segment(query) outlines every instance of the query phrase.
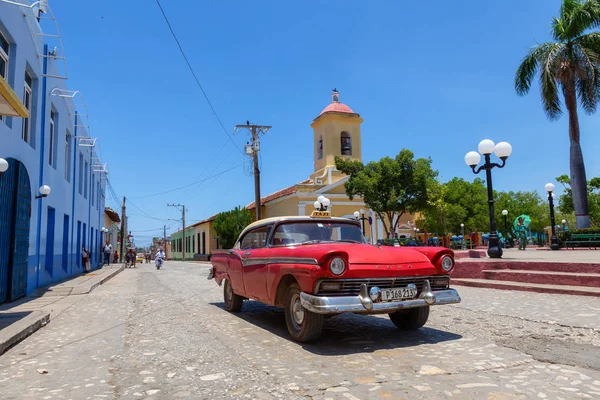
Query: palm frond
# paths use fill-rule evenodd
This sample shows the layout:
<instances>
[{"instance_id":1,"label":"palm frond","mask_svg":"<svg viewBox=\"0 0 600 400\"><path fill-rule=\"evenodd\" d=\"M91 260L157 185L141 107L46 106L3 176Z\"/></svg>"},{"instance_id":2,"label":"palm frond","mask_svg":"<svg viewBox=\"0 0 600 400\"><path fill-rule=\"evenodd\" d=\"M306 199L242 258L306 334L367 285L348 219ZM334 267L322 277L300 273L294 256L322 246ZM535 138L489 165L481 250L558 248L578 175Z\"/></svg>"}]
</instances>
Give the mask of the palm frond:
<instances>
[{"instance_id":1,"label":"palm frond","mask_svg":"<svg viewBox=\"0 0 600 400\"><path fill-rule=\"evenodd\" d=\"M563 0L558 19L554 17L552 25L553 35L556 40L565 41L571 41L583 34L586 30L600 26L600 2L597 0Z\"/></svg>"},{"instance_id":2,"label":"palm frond","mask_svg":"<svg viewBox=\"0 0 600 400\"><path fill-rule=\"evenodd\" d=\"M544 64L545 55L547 54L556 43L545 43L532 48L523 59L517 70L515 77L515 89L519 95L523 96L528 93L532 82L539 67Z\"/></svg>"},{"instance_id":3,"label":"palm frond","mask_svg":"<svg viewBox=\"0 0 600 400\"><path fill-rule=\"evenodd\" d=\"M600 64L600 32L593 32L580 36L573 41L574 45L579 46L586 54L589 59L595 64Z\"/></svg>"},{"instance_id":4,"label":"palm frond","mask_svg":"<svg viewBox=\"0 0 600 400\"><path fill-rule=\"evenodd\" d=\"M561 105L558 93L558 89L556 80L553 74L550 74L545 71L541 73L540 78L541 94L544 110L550 120L554 120L559 119L562 114Z\"/></svg>"},{"instance_id":5,"label":"palm frond","mask_svg":"<svg viewBox=\"0 0 600 400\"><path fill-rule=\"evenodd\" d=\"M540 73L540 87L543 106L546 113L550 120L556 120L562 115L561 104L559 97L557 72L558 72L567 49L563 43L550 43L540 55L541 59L539 60L542 65Z\"/></svg>"}]
</instances>

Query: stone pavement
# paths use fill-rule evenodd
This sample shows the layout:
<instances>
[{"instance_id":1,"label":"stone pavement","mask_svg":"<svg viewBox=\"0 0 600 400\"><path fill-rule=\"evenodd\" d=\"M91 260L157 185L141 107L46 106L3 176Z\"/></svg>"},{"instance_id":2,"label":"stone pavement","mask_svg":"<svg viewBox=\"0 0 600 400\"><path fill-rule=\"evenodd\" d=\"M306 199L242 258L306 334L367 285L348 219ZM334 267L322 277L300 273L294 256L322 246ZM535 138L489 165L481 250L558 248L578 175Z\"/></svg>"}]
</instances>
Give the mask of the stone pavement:
<instances>
[{"instance_id":1,"label":"stone pavement","mask_svg":"<svg viewBox=\"0 0 600 400\"><path fill-rule=\"evenodd\" d=\"M126 270L98 289L77 302L57 316L54 323L32 335L0 357L0 382L3 399L204 399L455 399L553 399L600 398L600 332L590 324L586 327L586 317L597 305L593 303L575 312L576 296L548 296L529 292L529 298L514 298L514 303L508 300L514 292L460 287L463 304L433 308L427 327L415 332L401 332L384 316L344 315L327 319L321 340L312 344L300 344L289 340L282 311L253 301L246 302L240 314L227 313L222 307L222 288L206 278L208 266L168 262L160 272L147 264L136 270ZM514 310L514 304L529 301L519 310ZM543 303L549 308L539 308L541 317L537 317L538 305Z\"/></svg>"},{"instance_id":2,"label":"stone pavement","mask_svg":"<svg viewBox=\"0 0 600 400\"><path fill-rule=\"evenodd\" d=\"M87 294L123 270L123 266L119 264L112 264L99 269L83 274L62 282L38 289L29 296L10 303L0 304L0 355L4 353L6 350L48 323L55 317L78 301L77 297L68 297L74 295Z\"/></svg>"}]
</instances>

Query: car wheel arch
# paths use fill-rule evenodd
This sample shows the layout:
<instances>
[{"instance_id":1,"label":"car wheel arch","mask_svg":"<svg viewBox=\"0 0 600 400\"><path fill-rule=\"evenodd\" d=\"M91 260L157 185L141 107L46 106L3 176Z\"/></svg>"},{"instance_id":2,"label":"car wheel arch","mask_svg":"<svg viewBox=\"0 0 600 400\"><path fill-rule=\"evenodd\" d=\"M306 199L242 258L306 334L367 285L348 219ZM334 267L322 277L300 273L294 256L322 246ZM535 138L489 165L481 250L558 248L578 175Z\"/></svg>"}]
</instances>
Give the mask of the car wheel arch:
<instances>
[{"instance_id":1,"label":"car wheel arch","mask_svg":"<svg viewBox=\"0 0 600 400\"><path fill-rule=\"evenodd\" d=\"M283 308L285 305L285 297L288 289L293 283L298 284L297 279L291 274L287 274L282 277L278 283L274 301L275 306Z\"/></svg>"}]
</instances>

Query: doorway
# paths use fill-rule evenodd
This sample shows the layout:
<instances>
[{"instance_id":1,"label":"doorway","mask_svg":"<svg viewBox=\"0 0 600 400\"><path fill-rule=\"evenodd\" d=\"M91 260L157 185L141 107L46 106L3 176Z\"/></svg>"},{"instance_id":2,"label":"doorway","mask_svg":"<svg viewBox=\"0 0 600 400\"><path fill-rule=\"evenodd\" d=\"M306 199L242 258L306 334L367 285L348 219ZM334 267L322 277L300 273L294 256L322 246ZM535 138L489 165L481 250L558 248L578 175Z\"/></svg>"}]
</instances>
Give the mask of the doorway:
<instances>
[{"instance_id":1,"label":"doorway","mask_svg":"<svg viewBox=\"0 0 600 400\"><path fill-rule=\"evenodd\" d=\"M15 300L26 295L27 283L27 276L29 249L29 242L31 207L31 189L29 176L25 167L21 162L8 157L9 169L0 176L0 303Z\"/></svg>"}]
</instances>

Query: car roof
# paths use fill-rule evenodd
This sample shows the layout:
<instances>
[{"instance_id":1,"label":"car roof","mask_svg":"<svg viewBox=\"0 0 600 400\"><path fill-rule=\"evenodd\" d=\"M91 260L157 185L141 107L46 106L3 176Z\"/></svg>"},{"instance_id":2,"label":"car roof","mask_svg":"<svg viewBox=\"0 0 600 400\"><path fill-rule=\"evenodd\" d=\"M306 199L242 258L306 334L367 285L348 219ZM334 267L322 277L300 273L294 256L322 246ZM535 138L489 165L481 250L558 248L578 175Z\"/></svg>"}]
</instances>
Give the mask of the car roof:
<instances>
[{"instance_id":1,"label":"car roof","mask_svg":"<svg viewBox=\"0 0 600 400\"><path fill-rule=\"evenodd\" d=\"M332 221L336 222L353 223L358 224L358 222L354 220L347 218L336 217L324 218L305 216L281 216L279 217L271 217L259 220L252 223L245 228L240 235L240 237L248 231L258 227L271 224L282 221L311 221L328 222Z\"/></svg>"}]
</instances>

